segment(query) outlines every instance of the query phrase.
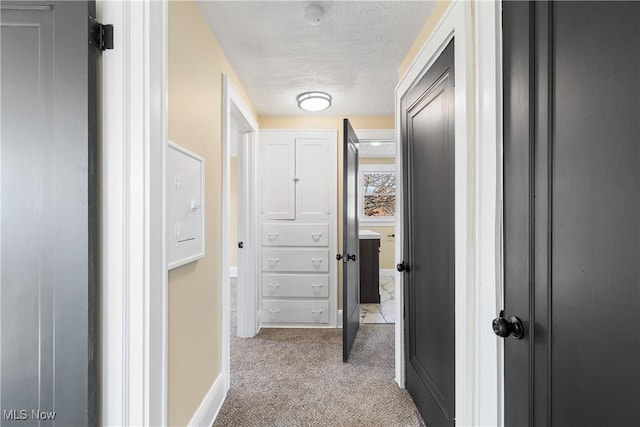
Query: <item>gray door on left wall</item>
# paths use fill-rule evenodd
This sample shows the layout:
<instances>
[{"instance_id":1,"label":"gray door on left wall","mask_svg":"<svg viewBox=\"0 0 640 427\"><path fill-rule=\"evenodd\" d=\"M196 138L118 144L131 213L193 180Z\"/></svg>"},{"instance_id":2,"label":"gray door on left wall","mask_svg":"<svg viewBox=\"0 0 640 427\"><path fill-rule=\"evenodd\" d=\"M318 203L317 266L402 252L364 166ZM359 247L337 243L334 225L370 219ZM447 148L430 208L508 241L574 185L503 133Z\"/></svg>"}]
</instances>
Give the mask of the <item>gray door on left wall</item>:
<instances>
[{"instance_id":1,"label":"gray door on left wall","mask_svg":"<svg viewBox=\"0 0 640 427\"><path fill-rule=\"evenodd\" d=\"M58 2L2 1L0 5L0 345L0 426L29 425L84 426L97 424L96 315L96 271L97 213L95 68L98 50L89 44L89 15L95 15L95 2L65 1Z\"/></svg>"}]
</instances>

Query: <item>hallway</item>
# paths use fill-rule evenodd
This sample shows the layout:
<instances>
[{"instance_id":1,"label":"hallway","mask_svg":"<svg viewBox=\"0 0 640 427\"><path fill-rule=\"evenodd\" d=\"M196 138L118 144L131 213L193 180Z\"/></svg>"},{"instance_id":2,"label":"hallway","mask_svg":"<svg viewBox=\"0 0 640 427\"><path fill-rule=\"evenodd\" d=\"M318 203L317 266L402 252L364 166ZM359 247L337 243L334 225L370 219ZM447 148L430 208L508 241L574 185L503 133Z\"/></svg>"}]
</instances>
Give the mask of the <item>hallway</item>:
<instances>
[{"instance_id":1,"label":"hallway","mask_svg":"<svg viewBox=\"0 0 640 427\"><path fill-rule=\"evenodd\" d=\"M409 394L398 387L394 380L394 329L392 325L362 324L348 364L342 363L342 331L338 329L262 329L254 339L235 338L236 314L236 286L232 283L231 360L231 388L213 426L373 426L424 426L422 420Z\"/></svg>"}]
</instances>

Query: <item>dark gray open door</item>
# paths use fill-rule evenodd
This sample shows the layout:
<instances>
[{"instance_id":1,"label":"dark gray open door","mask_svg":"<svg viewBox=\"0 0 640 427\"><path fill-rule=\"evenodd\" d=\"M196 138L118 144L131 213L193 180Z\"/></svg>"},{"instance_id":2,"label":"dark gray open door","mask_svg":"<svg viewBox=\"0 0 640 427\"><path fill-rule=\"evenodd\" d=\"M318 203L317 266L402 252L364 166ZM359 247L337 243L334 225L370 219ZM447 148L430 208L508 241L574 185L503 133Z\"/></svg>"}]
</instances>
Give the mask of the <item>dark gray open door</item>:
<instances>
[{"instance_id":1,"label":"dark gray open door","mask_svg":"<svg viewBox=\"0 0 640 427\"><path fill-rule=\"evenodd\" d=\"M96 259L97 255L96 97L95 62L98 51L89 44L89 16L95 13L95 2L68 1L56 2L1 1L0 6L0 93L0 422L1 426L32 425L83 426L97 424L96 293L97 289Z\"/></svg>"},{"instance_id":2,"label":"dark gray open door","mask_svg":"<svg viewBox=\"0 0 640 427\"><path fill-rule=\"evenodd\" d=\"M404 176L404 260L397 269L404 272L404 311L406 374L406 385L427 426L448 426L455 424L455 361L454 236L454 58L454 42L452 41L416 86L402 99L402 133Z\"/></svg>"},{"instance_id":3,"label":"dark gray open door","mask_svg":"<svg viewBox=\"0 0 640 427\"><path fill-rule=\"evenodd\" d=\"M499 332L517 331L515 315L521 320L524 335L521 339L511 336L505 339L505 426L640 426L640 195L640 2L505 2L504 7L504 216L505 314L495 328Z\"/></svg>"},{"instance_id":4,"label":"dark gray open door","mask_svg":"<svg viewBox=\"0 0 640 427\"><path fill-rule=\"evenodd\" d=\"M343 361L347 362L359 328L359 303L360 299L359 282L359 234L357 201L358 197L358 139L348 120L344 118L343 131L344 138L343 177L343 249L341 257L343 268Z\"/></svg>"}]
</instances>

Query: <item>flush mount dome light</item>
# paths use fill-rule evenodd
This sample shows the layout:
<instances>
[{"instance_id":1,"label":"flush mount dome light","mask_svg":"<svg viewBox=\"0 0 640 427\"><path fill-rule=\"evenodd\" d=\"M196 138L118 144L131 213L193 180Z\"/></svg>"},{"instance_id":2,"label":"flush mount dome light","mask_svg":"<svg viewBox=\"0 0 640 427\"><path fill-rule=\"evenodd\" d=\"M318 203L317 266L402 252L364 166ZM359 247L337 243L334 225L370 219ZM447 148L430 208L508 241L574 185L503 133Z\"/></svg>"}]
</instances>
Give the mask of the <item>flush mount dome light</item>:
<instances>
[{"instance_id":1,"label":"flush mount dome light","mask_svg":"<svg viewBox=\"0 0 640 427\"><path fill-rule=\"evenodd\" d=\"M332 98L329 94L322 92L306 92L301 94L297 98L298 106L303 110L313 112L325 110L331 106L331 102Z\"/></svg>"}]
</instances>

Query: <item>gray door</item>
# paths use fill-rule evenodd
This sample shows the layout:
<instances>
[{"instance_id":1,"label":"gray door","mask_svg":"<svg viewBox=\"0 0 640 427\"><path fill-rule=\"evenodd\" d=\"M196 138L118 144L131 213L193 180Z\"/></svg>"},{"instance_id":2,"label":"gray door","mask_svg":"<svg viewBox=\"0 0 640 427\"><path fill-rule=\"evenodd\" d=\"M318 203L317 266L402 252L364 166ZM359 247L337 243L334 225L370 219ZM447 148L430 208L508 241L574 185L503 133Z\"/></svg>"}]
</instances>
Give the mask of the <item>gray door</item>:
<instances>
[{"instance_id":1,"label":"gray door","mask_svg":"<svg viewBox=\"0 0 640 427\"><path fill-rule=\"evenodd\" d=\"M520 340L512 336L505 339L505 425L514 426L640 426L640 208L640 17L640 2L513 2L504 3L504 107L505 317L517 316L522 322L524 335Z\"/></svg>"},{"instance_id":2,"label":"gray door","mask_svg":"<svg viewBox=\"0 0 640 427\"><path fill-rule=\"evenodd\" d=\"M97 396L96 371L96 228L95 63L95 49L89 52L88 17L95 7L94 2L16 2L2 1L0 12L1 91L0 110L0 422L2 426L46 424L64 426L95 425Z\"/></svg>"},{"instance_id":3,"label":"gray door","mask_svg":"<svg viewBox=\"0 0 640 427\"><path fill-rule=\"evenodd\" d=\"M432 426L454 425L455 402L454 269L454 59L454 42L452 41L416 86L402 100L402 132L404 175L404 251L405 261L398 265L398 271L404 271L406 385L427 425Z\"/></svg>"},{"instance_id":4,"label":"gray door","mask_svg":"<svg viewBox=\"0 0 640 427\"><path fill-rule=\"evenodd\" d=\"M343 251L339 258L342 262L343 268L343 361L347 362L359 328L359 303L360 299L359 280L359 237L358 214L358 139L348 120L344 118L343 129L344 140L343 151Z\"/></svg>"}]
</instances>

